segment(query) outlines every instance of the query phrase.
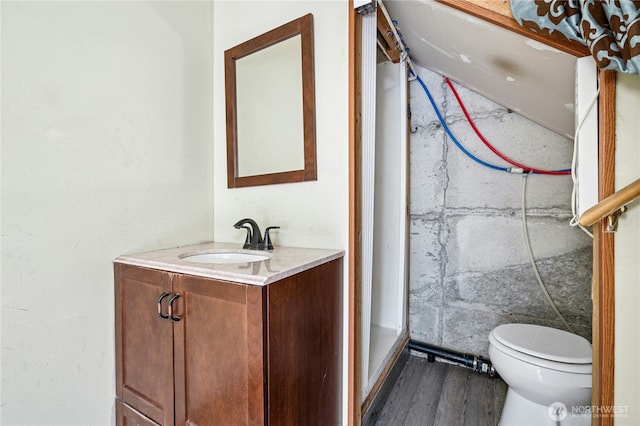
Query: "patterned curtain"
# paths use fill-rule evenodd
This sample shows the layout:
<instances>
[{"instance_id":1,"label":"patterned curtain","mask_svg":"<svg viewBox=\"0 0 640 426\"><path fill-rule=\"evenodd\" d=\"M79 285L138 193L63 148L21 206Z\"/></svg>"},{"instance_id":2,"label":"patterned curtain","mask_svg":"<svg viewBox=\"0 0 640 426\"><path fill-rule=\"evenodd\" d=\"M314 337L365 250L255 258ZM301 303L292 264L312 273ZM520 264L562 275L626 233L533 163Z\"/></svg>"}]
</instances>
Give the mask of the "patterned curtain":
<instances>
[{"instance_id":1,"label":"patterned curtain","mask_svg":"<svg viewBox=\"0 0 640 426\"><path fill-rule=\"evenodd\" d=\"M514 18L520 25L537 33L556 36L561 33L566 39L578 41L589 48L599 68L619 71L632 74L640 74L640 1L628 0L511 0L511 7Z\"/></svg>"}]
</instances>

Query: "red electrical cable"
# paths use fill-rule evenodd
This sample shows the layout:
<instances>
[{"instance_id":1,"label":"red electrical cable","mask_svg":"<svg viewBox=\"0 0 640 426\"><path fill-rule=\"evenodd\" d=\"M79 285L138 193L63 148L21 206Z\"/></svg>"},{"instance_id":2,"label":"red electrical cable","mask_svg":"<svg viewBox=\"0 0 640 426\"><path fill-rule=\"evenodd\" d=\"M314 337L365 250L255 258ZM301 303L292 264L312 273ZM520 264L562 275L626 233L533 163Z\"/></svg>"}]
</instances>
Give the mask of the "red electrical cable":
<instances>
[{"instance_id":1,"label":"red electrical cable","mask_svg":"<svg viewBox=\"0 0 640 426\"><path fill-rule=\"evenodd\" d=\"M523 169L526 171L539 174L556 175L567 175L571 174L571 171L553 171L537 169L518 163L500 152L487 141L477 128L471 118L466 109L455 88L449 79L445 77L446 82L452 91L457 100L459 105L467 120L476 134L489 149L494 153L504 160L515 166Z\"/></svg>"}]
</instances>

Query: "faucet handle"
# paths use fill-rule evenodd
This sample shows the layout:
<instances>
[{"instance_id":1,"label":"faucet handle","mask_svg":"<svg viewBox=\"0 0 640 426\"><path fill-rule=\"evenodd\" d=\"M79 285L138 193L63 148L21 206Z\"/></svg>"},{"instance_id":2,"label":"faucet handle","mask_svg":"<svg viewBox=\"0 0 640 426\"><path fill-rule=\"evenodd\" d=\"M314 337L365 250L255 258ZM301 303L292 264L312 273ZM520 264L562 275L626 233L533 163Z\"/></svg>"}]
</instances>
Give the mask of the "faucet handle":
<instances>
[{"instance_id":1,"label":"faucet handle","mask_svg":"<svg viewBox=\"0 0 640 426\"><path fill-rule=\"evenodd\" d=\"M262 246L264 250L270 250L274 249L274 247L271 241L270 235L269 231L272 229L278 229L281 227L277 226L266 227L264 234L264 237L263 241Z\"/></svg>"}]
</instances>

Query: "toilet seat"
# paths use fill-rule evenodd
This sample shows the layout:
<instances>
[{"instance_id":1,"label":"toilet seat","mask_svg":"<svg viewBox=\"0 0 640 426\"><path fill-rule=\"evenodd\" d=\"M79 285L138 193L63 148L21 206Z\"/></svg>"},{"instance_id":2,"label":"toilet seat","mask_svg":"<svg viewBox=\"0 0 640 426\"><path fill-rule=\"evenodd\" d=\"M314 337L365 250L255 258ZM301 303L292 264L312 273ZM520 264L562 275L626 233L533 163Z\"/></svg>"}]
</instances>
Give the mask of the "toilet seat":
<instances>
[{"instance_id":1,"label":"toilet seat","mask_svg":"<svg viewBox=\"0 0 640 426\"><path fill-rule=\"evenodd\" d=\"M565 331L543 326L528 324L505 324L497 327L493 330L494 337L504 345L529 355L554 361L573 364L586 364L592 362L592 348L590 343L582 337Z\"/></svg>"},{"instance_id":2,"label":"toilet seat","mask_svg":"<svg viewBox=\"0 0 640 426\"><path fill-rule=\"evenodd\" d=\"M568 332L547 327L528 324L504 324L493 329L489 336L490 343L497 349L513 357L534 365L560 371L579 374L592 374L592 350L591 345L586 339Z\"/></svg>"}]
</instances>

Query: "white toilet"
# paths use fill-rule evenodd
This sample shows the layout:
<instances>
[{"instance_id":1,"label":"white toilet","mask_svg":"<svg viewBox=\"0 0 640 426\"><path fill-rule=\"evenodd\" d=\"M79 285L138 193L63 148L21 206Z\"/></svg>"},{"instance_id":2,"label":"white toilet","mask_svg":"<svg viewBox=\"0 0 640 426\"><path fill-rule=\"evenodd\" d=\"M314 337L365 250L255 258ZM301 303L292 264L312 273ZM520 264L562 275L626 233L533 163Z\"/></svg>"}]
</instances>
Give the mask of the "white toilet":
<instances>
[{"instance_id":1,"label":"white toilet","mask_svg":"<svg viewBox=\"0 0 640 426\"><path fill-rule=\"evenodd\" d=\"M591 424L592 350L591 344L584 338L568 332L547 327L527 324L505 324L494 328L489 335L489 356L494 368L509 387L499 425L504 426L559 426L583 426Z\"/></svg>"}]
</instances>

